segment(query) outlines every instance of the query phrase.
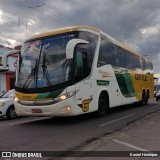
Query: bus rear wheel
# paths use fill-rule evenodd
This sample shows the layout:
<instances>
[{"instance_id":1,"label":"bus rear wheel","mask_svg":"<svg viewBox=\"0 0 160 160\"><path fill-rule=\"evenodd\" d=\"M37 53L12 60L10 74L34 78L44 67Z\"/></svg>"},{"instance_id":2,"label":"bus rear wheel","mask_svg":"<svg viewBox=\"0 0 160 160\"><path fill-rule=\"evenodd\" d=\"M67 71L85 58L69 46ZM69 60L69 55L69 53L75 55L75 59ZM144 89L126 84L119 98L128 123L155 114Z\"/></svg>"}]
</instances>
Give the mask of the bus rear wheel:
<instances>
[{"instance_id":1,"label":"bus rear wheel","mask_svg":"<svg viewBox=\"0 0 160 160\"><path fill-rule=\"evenodd\" d=\"M98 110L96 111L96 115L97 117L101 117L105 115L106 115L108 107L108 101L106 95L103 93L101 93L99 97L98 106Z\"/></svg>"},{"instance_id":2,"label":"bus rear wheel","mask_svg":"<svg viewBox=\"0 0 160 160\"><path fill-rule=\"evenodd\" d=\"M143 106L148 104L148 97L144 91L142 94L142 100L140 101L140 105Z\"/></svg>"}]
</instances>

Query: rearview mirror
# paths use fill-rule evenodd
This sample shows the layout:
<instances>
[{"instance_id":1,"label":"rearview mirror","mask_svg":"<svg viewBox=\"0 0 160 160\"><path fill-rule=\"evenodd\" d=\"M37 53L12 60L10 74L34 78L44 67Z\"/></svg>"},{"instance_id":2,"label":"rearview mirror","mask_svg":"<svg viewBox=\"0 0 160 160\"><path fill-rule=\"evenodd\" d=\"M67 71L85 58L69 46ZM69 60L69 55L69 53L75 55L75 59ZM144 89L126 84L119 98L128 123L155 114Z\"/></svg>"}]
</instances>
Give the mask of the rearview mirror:
<instances>
[{"instance_id":1,"label":"rearview mirror","mask_svg":"<svg viewBox=\"0 0 160 160\"><path fill-rule=\"evenodd\" d=\"M74 39L70 40L67 44L66 49L66 59L73 59L74 49L77 44L88 44L89 42L85 40L81 39Z\"/></svg>"}]
</instances>

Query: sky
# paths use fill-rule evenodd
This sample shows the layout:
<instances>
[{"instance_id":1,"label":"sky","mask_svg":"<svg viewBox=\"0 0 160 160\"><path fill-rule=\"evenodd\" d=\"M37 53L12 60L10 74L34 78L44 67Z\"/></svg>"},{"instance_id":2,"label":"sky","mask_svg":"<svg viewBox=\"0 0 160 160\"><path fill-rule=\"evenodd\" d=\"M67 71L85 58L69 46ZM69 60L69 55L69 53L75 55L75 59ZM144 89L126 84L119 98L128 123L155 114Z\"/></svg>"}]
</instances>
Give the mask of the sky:
<instances>
[{"instance_id":1,"label":"sky","mask_svg":"<svg viewBox=\"0 0 160 160\"><path fill-rule=\"evenodd\" d=\"M68 26L79 25L85 25L95 27L105 32L119 41L127 45L131 48L144 55L148 55L152 61L154 66L154 72L156 76L160 78L160 0L87 0L43 0L0 0L0 44L10 45L13 46L22 43L26 39L31 36L35 34L54 29Z\"/></svg>"}]
</instances>

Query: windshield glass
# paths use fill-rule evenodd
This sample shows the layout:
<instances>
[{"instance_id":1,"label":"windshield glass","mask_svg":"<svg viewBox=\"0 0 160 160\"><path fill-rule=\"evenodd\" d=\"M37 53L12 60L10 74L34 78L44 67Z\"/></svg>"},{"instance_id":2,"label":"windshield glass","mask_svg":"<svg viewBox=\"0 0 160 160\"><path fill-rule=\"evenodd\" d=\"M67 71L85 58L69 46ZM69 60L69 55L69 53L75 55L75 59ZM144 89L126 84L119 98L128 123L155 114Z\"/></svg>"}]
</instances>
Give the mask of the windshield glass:
<instances>
[{"instance_id":1,"label":"windshield glass","mask_svg":"<svg viewBox=\"0 0 160 160\"><path fill-rule=\"evenodd\" d=\"M20 65L19 63L19 72L17 80L18 80L18 85L25 88L28 84L32 87L35 87L35 76L37 64L39 59L40 51L42 45L42 41L40 40L35 40L37 41L33 41L25 43L22 49L22 61Z\"/></svg>"},{"instance_id":2,"label":"windshield glass","mask_svg":"<svg viewBox=\"0 0 160 160\"><path fill-rule=\"evenodd\" d=\"M1 98L10 98L14 97L15 93L15 90L10 90L4 94Z\"/></svg>"},{"instance_id":3,"label":"windshield glass","mask_svg":"<svg viewBox=\"0 0 160 160\"><path fill-rule=\"evenodd\" d=\"M69 41L74 38L75 38L75 34L71 33L69 34L61 35L49 38L46 38L42 40L38 40L30 42L25 43L22 49L22 61L19 65L19 71L18 71L16 84L18 87L25 88L41 88L51 86L69 81L71 78L71 60L66 59L66 46Z\"/></svg>"}]
</instances>

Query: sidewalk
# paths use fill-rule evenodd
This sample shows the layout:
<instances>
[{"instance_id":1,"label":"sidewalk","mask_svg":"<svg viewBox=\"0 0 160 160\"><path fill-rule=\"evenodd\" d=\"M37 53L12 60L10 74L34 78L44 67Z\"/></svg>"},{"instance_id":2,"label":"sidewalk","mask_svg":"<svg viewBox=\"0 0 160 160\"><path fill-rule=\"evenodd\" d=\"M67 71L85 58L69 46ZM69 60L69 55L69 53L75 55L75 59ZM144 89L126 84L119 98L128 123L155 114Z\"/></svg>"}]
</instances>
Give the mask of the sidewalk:
<instances>
[{"instance_id":1,"label":"sidewalk","mask_svg":"<svg viewBox=\"0 0 160 160\"><path fill-rule=\"evenodd\" d=\"M110 135L108 135L90 143L84 147L77 150L82 151L131 151L132 154L132 151L160 151L160 111L159 111L148 116L135 122L134 122L120 131ZM144 160L142 159L148 160L153 159L152 157L143 157L139 156L139 157L92 157L84 158L86 157L79 157L71 158L73 157L63 158L66 160L82 160L80 159L87 160L98 160L96 159L105 160L125 160L129 159L138 160ZM160 159L160 157L154 157L154 159L155 160Z\"/></svg>"}]
</instances>

